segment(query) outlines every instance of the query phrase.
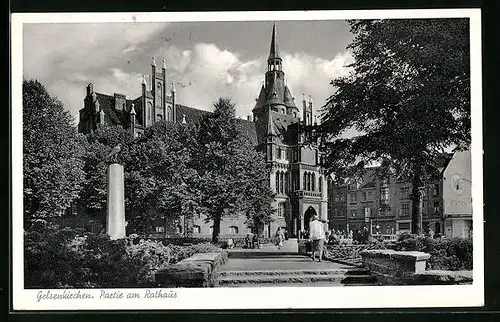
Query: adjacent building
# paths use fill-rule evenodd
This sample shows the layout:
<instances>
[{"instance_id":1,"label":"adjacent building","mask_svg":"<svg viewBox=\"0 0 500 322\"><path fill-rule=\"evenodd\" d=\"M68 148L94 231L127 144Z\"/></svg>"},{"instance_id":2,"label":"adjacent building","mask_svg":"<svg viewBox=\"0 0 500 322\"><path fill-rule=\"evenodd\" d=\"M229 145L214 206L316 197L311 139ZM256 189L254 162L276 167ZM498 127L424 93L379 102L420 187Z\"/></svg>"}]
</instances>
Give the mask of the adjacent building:
<instances>
[{"instance_id":1,"label":"adjacent building","mask_svg":"<svg viewBox=\"0 0 500 322\"><path fill-rule=\"evenodd\" d=\"M392 177L382 177L377 174L377 168L368 168L362 178L353 178L343 185L336 186L330 183L329 210L328 217L330 229L345 231L367 228L374 235L381 235L388 239L392 239L399 234L411 231L412 199L411 201L412 184ZM439 161L438 168L441 178L425 187L423 206L422 226L425 232L432 230L434 234L440 234L447 238L458 237L472 237L471 162L470 150L447 155Z\"/></svg>"}]
</instances>

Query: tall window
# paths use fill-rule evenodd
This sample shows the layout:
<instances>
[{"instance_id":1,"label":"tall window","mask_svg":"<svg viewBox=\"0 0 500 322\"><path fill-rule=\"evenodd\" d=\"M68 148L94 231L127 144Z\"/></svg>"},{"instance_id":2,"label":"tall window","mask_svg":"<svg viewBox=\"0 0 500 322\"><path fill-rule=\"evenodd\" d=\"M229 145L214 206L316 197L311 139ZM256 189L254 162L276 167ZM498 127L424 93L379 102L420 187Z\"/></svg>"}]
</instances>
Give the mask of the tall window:
<instances>
[{"instance_id":1,"label":"tall window","mask_svg":"<svg viewBox=\"0 0 500 322\"><path fill-rule=\"evenodd\" d=\"M303 173L303 189L301 190L307 190L307 173Z\"/></svg>"},{"instance_id":2,"label":"tall window","mask_svg":"<svg viewBox=\"0 0 500 322\"><path fill-rule=\"evenodd\" d=\"M290 188L290 177L288 172L285 172L285 193L288 193Z\"/></svg>"},{"instance_id":3,"label":"tall window","mask_svg":"<svg viewBox=\"0 0 500 322\"><path fill-rule=\"evenodd\" d=\"M201 227L198 225L194 225L193 228L193 232L197 234L200 234L201 230Z\"/></svg>"},{"instance_id":4,"label":"tall window","mask_svg":"<svg viewBox=\"0 0 500 322\"><path fill-rule=\"evenodd\" d=\"M440 211L440 205L439 201L434 201L434 206L433 204L434 212L435 213L439 213Z\"/></svg>"},{"instance_id":5,"label":"tall window","mask_svg":"<svg viewBox=\"0 0 500 322\"><path fill-rule=\"evenodd\" d=\"M278 206L278 217L284 217L285 215L285 207L284 203L280 203Z\"/></svg>"},{"instance_id":6,"label":"tall window","mask_svg":"<svg viewBox=\"0 0 500 322\"><path fill-rule=\"evenodd\" d=\"M387 188L381 188L380 191L380 200L384 201L388 201L389 199L389 189Z\"/></svg>"},{"instance_id":7,"label":"tall window","mask_svg":"<svg viewBox=\"0 0 500 322\"><path fill-rule=\"evenodd\" d=\"M230 226L229 229L229 233L232 234L238 234L238 227L236 226Z\"/></svg>"},{"instance_id":8,"label":"tall window","mask_svg":"<svg viewBox=\"0 0 500 322\"><path fill-rule=\"evenodd\" d=\"M153 107L150 101L148 104L148 112L147 110L148 116L148 120L151 121L152 121L153 117Z\"/></svg>"},{"instance_id":9,"label":"tall window","mask_svg":"<svg viewBox=\"0 0 500 322\"><path fill-rule=\"evenodd\" d=\"M312 176L312 180L311 189L313 191L315 191L315 175L313 172Z\"/></svg>"},{"instance_id":10,"label":"tall window","mask_svg":"<svg viewBox=\"0 0 500 322\"><path fill-rule=\"evenodd\" d=\"M319 188L319 192L323 192L322 191L323 180L322 177L319 177L318 188Z\"/></svg>"},{"instance_id":11,"label":"tall window","mask_svg":"<svg viewBox=\"0 0 500 322\"><path fill-rule=\"evenodd\" d=\"M281 149L280 147L276 147L276 157L279 159L281 159Z\"/></svg>"},{"instance_id":12,"label":"tall window","mask_svg":"<svg viewBox=\"0 0 500 322\"><path fill-rule=\"evenodd\" d=\"M371 191L369 191L367 195L367 199L370 200L374 199L373 198L373 192Z\"/></svg>"},{"instance_id":13,"label":"tall window","mask_svg":"<svg viewBox=\"0 0 500 322\"><path fill-rule=\"evenodd\" d=\"M280 192L283 193L284 193L285 182L284 177L284 172L281 172L280 175Z\"/></svg>"},{"instance_id":14,"label":"tall window","mask_svg":"<svg viewBox=\"0 0 500 322\"><path fill-rule=\"evenodd\" d=\"M350 212L351 217L356 217L357 211L357 209L351 209Z\"/></svg>"},{"instance_id":15,"label":"tall window","mask_svg":"<svg viewBox=\"0 0 500 322\"><path fill-rule=\"evenodd\" d=\"M275 181L276 179L276 192L279 193L280 191L280 171L276 172L275 177L276 175Z\"/></svg>"},{"instance_id":16,"label":"tall window","mask_svg":"<svg viewBox=\"0 0 500 322\"><path fill-rule=\"evenodd\" d=\"M352 203L356 203L357 201L357 192L353 192L351 193L350 194L350 202Z\"/></svg>"},{"instance_id":17,"label":"tall window","mask_svg":"<svg viewBox=\"0 0 500 322\"><path fill-rule=\"evenodd\" d=\"M409 191L410 191L409 187L402 187L400 190L401 199L409 199Z\"/></svg>"},{"instance_id":18,"label":"tall window","mask_svg":"<svg viewBox=\"0 0 500 322\"><path fill-rule=\"evenodd\" d=\"M366 192L362 192L361 196L361 200L364 201L368 200L367 199L367 195Z\"/></svg>"},{"instance_id":19,"label":"tall window","mask_svg":"<svg viewBox=\"0 0 500 322\"><path fill-rule=\"evenodd\" d=\"M433 196L438 196L439 194L439 184L433 184L432 187L432 192Z\"/></svg>"},{"instance_id":20,"label":"tall window","mask_svg":"<svg viewBox=\"0 0 500 322\"><path fill-rule=\"evenodd\" d=\"M401 205L401 216L409 216L410 214L410 204L408 203L404 203L402 204Z\"/></svg>"}]
</instances>

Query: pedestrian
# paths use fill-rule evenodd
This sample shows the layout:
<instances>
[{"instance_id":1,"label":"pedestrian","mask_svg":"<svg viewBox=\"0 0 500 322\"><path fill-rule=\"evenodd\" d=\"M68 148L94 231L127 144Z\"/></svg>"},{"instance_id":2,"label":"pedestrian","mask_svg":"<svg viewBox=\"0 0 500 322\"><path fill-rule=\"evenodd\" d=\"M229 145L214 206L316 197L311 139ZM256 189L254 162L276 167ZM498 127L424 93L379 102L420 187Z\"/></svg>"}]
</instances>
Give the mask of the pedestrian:
<instances>
[{"instance_id":1,"label":"pedestrian","mask_svg":"<svg viewBox=\"0 0 500 322\"><path fill-rule=\"evenodd\" d=\"M282 248L284 240L284 234L282 229L280 228L282 227L278 227L277 231L276 232L276 245L279 250Z\"/></svg>"},{"instance_id":2,"label":"pedestrian","mask_svg":"<svg viewBox=\"0 0 500 322\"><path fill-rule=\"evenodd\" d=\"M315 253L319 251L319 261L322 262L323 249L325 237L325 233L323 223L319 219L317 215L314 215L309 225L309 239L312 244L312 258L314 262L315 258Z\"/></svg>"},{"instance_id":3,"label":"pedestrian","mask_svg":"<svg viewBox=\"0 0 500 322\"><path fill-rule=\"evenodd\" d=\"M252 248L260 248L260 247L257 234L256 233L253 235L252 242Z\"/></svg>"},{"instance_id":4,"label":"pedestrian","mask_svg":"<svg viewBox=\"0 0 500 322\"><path fill-rule=\"evenodd\" d=\"M247 236L245 238L245 247L248 249L252 248L252 242L249 234L247 234Z\"/></svg>"}]
</instances>

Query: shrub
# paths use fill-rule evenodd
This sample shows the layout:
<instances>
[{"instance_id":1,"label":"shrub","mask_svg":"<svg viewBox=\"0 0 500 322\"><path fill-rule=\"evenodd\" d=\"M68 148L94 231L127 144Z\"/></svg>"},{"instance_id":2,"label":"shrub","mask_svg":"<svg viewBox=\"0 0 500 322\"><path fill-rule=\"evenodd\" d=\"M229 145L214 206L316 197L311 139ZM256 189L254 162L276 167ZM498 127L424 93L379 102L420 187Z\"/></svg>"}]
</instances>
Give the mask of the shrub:
<instances>
[{"instance_id":1,"label":"shrub","mask_svg":"<svg viewBox=\"0 0 500 322\"><path fill-rule=\"evenodd\" d=\"M127 252L126 240L112 241L104 234L92 234L79 229L61 228L54 226L45 226L36 231L25 232L25 285L29 288L106 287L123 287L146 286L147 281L142 262L135 258L131 258Z\"/></svg>"},{"instance_id":2,"label":"shrub","mask_svg":"<svg viewBox=\"0 0 500 322\"><path fill-rule=\"evenodd\" d=\"M409 238L405 238L391 246L391 249L405 251L419 251L428 253L432 256L427 262L427 269L446 270L468 270L472 269L473 263L473 250L472 239L455 238L451 239L432 239L428 237L413 237Z\"/></svg>"}]
</instances>

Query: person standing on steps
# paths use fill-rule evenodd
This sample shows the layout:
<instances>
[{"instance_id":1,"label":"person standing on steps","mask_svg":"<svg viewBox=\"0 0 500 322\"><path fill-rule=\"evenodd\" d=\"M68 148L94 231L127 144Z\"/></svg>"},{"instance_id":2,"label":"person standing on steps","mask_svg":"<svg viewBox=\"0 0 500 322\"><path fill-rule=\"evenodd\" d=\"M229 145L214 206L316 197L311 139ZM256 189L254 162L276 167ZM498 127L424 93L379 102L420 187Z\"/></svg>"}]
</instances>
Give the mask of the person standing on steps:
<instances>
[{"instance_id":1,"label":"person standing on steps","mask_svg":"<svg viewBox=\"0 0 500 322\"><path fill-rule=\"evenodd\" d=\"M280 250L282 248L284 241L284 234L282 229L280 228L282 227L278 227L277 231L276 232L276 244L278 249Z\"/></svg>"},{"instance_id":2,"label":"person standing on steps","mask_svg":"<svg viewBox=\"0 0 500 322\"><path fill-rule=\"evenodd\" d=\"M314 215L309 225L309 239L312 244L312 256L313 262L315 259L315 253L319 251L319 260L321 263L322 259L323 250L325 235L324 226L317 215Z\"/></svg>"}]
</instances>

